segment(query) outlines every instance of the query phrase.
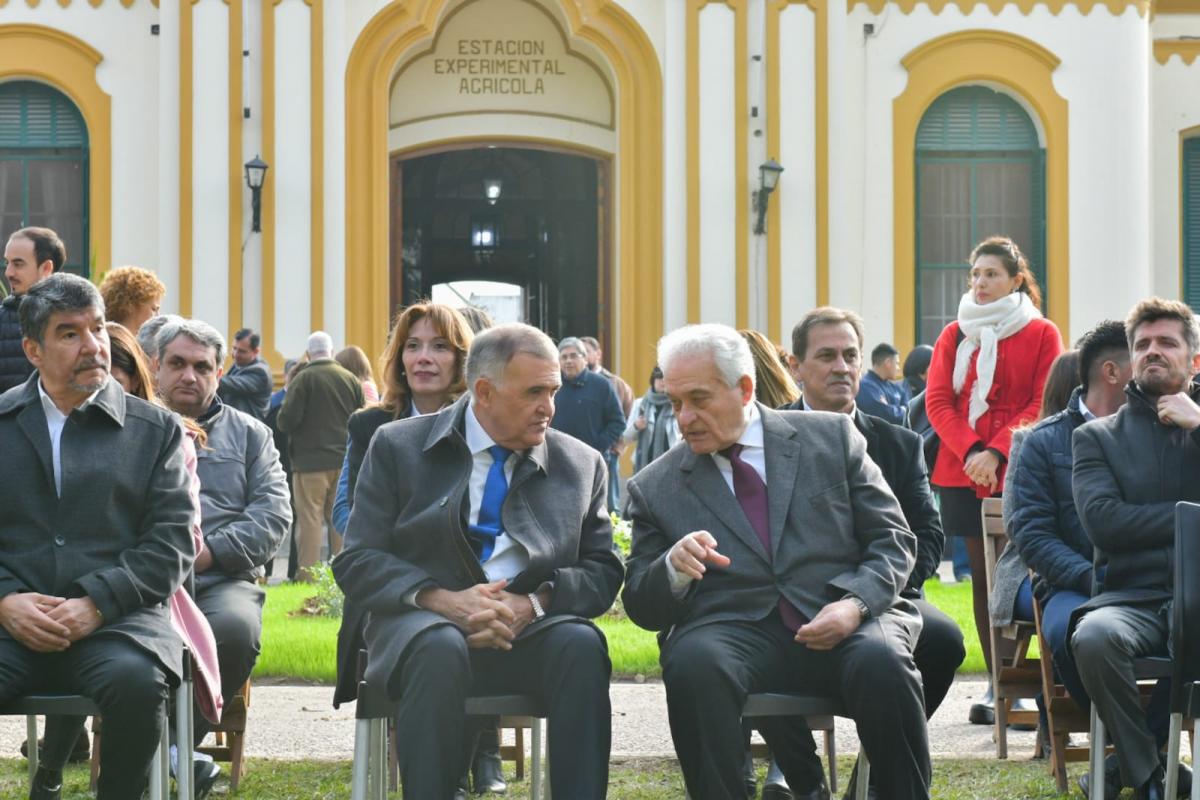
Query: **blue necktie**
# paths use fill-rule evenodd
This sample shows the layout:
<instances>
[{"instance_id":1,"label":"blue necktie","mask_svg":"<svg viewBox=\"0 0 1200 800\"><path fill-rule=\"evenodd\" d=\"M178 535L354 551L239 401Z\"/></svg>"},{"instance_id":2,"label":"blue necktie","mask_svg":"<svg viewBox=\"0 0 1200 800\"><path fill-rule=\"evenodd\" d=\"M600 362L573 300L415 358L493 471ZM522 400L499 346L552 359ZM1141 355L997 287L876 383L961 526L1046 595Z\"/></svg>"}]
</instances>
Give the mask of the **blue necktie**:
<instances>
[{"instance_id":1,"label":"blue necktie","mask_svg":"<svg viewBox=\"0 0 1200 800\"><path fill-rule=\"evenodd\" d=\"M488 561L494 549L496 538L502 533L501 508L508 491L508 484L504 470L505 464L512 451L499 445L495 445L489 448L493 461L486 478L477 523L469 527L473 538L472 544L478 555L481 563Z\"/></svg>"}]
</instances>

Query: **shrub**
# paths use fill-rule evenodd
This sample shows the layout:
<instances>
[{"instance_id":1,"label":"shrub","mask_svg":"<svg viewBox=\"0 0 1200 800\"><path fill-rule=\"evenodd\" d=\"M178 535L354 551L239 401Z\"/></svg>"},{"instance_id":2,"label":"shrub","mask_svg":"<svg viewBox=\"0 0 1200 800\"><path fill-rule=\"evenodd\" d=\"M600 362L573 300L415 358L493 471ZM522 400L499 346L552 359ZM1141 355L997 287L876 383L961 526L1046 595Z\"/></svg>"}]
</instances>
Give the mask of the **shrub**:
<instances>
[{"instance_id":1,"label":"shrub","mask_svg":"<svg viewBox=\"0 0 1200 800\"><path fill-rule=\"evenodd\" d=\"M306 569L308 576L312 581L315 594L306 600L304 606L304 612L313 615L341 618L343 612L344 596L334 577L331 565L327 563L321 563Z\"/></svg>"}]
</instances>

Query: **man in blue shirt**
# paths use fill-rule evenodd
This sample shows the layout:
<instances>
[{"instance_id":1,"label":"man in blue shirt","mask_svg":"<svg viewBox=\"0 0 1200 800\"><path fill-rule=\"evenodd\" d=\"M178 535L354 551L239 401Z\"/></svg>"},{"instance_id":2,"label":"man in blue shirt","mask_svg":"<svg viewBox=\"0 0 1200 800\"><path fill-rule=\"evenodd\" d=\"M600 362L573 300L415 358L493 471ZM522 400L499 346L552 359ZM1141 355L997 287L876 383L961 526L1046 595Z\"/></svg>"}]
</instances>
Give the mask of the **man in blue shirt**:
<instances>
[{"instance_id":1,"label":"man in blue shirt","mask_svg":"<svg viewBox=\"0 0 1200 800\"><path fill-rule=\"evenodd\" d=\"M856 399L856 404L864 413L884 419L894 424L903 425L907 406L910 399L905 383L896 380L901 376L898 351L891 344L881 343L874 348L871 355L872 365L862 376L860 389Z\"/></svg>"}]
</instances>

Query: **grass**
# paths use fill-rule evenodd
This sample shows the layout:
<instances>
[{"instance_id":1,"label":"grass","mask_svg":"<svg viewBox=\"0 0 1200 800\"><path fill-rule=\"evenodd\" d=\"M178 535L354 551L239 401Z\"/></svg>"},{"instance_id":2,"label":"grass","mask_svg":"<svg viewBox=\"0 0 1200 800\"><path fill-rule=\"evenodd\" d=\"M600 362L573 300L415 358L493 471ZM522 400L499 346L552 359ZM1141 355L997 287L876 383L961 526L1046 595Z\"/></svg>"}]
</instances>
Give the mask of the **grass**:
<instances>
[{"instance_id":1,"label":"grass","mask_svg":"<svg viewBox=\"0 0 1200 800\"><path fill-rule=\"evenodd\" d=\"M270 678L333 684L336 674L336 639L339 619L296 614L315 590L309 584L282 584L268 588L264 616L262 652L254 673L256 679ZM654 634L639 628L626 618L619 616L605 616L596 621L607 637L615 680L659 677L658 648ZM968 655L959 673L983 673L984 667L982 653L974 627L970 584L942 584L934 579L926 585L927 599L954 619L963 631Z\"/></svg>"},{"instance_id":2,"label":"grass","mask_svg":"<svg viewBox=\"0 0 1200 800\"><path fill-rule=\"evenodd\" d=\"M932 800L1045 800L1059 796L1043 762L1021 761L941 760L934 762ZM350 762L288 762L251 759L236 797L242 800L281 800L285 798L341 799L349 797ZM684 796L683 782L676 761L668 759L639 759L615 762L610 766L609 797L613 800L675 800ZM24 760L0 759L0 800L23 800L27 795L27 772ZM64 800L89 800L86 766L68 768L63 794ZM509 789L504 798L527 798L529 794L528 780L515 782L512 763L505 763ZM843 790L852 765L849 758L839 759L839 790ZM228 782L223 779L218 782L212 797L223 797L229 794ZM1070 770L1072 788L1076 776L1084 771L1084 764L1075 764ZM765 771L765 763L759 762L760 781Z\"/></svg>"}]
</instances>

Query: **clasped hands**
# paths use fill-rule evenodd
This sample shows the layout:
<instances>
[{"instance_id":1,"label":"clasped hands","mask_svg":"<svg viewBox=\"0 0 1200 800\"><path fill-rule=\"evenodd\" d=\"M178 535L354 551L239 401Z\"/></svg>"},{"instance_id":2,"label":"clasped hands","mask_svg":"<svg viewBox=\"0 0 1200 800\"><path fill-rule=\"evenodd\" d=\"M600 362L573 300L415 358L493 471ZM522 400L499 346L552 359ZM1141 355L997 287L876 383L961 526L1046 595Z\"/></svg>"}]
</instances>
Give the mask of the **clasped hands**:
<instances>
[{"instance_id":1,"label":"clasped hands","mask_svg":"<svg viewBox=\"0 0 1200 800\"><path fill-rule=\"evenodd\" d=\"M980 449L966 458L964 465L964 473L974 483L985 487L994 492L999 486L998 472L1000 465L1000 459L993 451L986 449Z\"/></svg>"},{"instance_id":2,"label":"clasped hands","mask_svg":"<svg viewBox=\"0 0 1200 800\"><path fill-rule=\"evenodd\" d=\"M460 591L452 591L440 588L427 588L417 593L416 604L420 607L432 611L448 619L467 635L468 647L480 649L512 650L512 643L536 616L528 596L505 591L507 580L502 579L489 583L477 584Z\"/></svg>"},{"instance_id":3,"label":"clasped hands","mask_svg":"<svg viewBox=\"0 0 1200 800\"><path fill-rule=\"evenodd\" d=\"M838 600L825 605L810 621L800 627L793 640L814 650L828 650L833 648L858 628L861 623L861 615L858 607L852 600ZM718 542L709 532L701 530L690 533L679 540L668 552L668 561L675 570L695 580L702 580L706 572L706 564L727 569L732 563L730 559L717 551Z\"/></svg>"},{"instance_id":4,"label":"clasped hands","mask_svg":"<svg viewBox=\"0 0 1200 800\"><path fill-rule=\"evenodd\" d=\"M0 624L18 641L33 651L47 653L65 651L72 643L87 637L100 627L103 621L95 603L88 597L68 599L31 592L11 593L0 599Z\"/></svg>"}]
</instances>

